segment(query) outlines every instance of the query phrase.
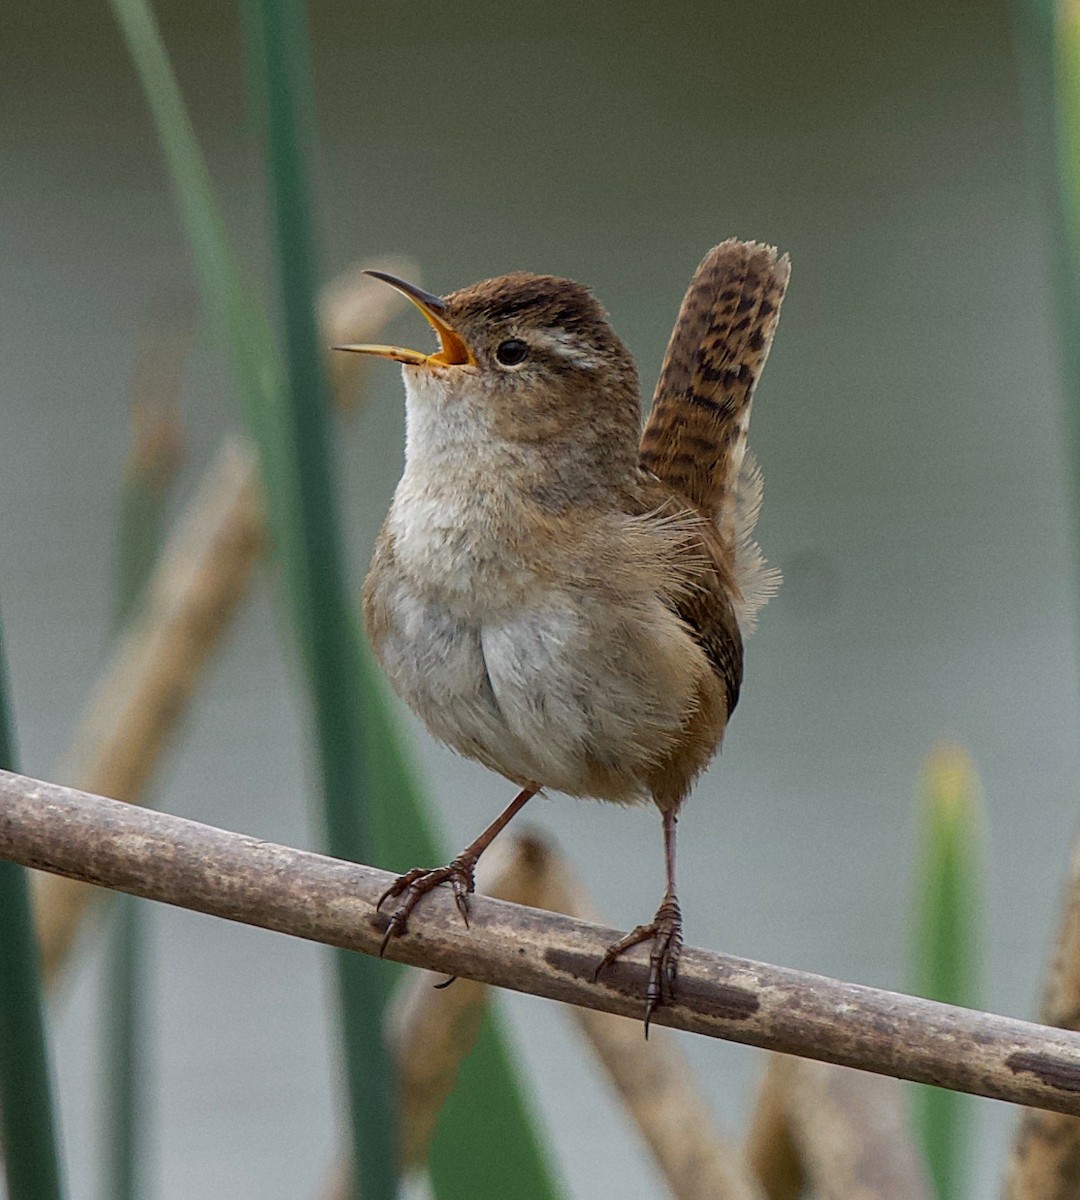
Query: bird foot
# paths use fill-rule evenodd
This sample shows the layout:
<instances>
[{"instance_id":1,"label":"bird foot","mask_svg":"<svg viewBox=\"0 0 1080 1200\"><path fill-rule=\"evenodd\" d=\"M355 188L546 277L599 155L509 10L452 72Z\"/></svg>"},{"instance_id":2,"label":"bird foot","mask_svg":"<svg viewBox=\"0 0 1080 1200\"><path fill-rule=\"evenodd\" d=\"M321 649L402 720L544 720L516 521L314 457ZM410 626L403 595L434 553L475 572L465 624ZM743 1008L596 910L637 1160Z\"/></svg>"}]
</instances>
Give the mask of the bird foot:
<instances>
[{"instance_id":1,"label":"bird foot","mask_svg":"<svg viewBox=\"0 0 1080 1200\"><path fill-rule=\"evenodd\" d=\"M475 859L466 855L460 855L445 866L433 869L415 868L400 876L381 896L375 910L379 911L388 899L403 897L391 915L380 948L380 957L384 954L391 938L407 933L408 918L422 897L444 883L449 882L452 887L456 904L463 919L468 927L468 896L475 891L474 869Z\"/></svg>"},{"instance_id":2,"label":"bird foot","mask_svg":"<svg viewBox=\"0 0 1080 1200\"><path fill-rule=\"evenodd\" d=\"M646 1038L648 1038L651 1017L656 1008L672 1002L674 996L678 962L683 943L681 914L676 896L669 892L665 897L652 922L638 926L608 948L596 969L594 978L631 948L645 942L650 942L649 969L644 1020Z\"/></svg>"}]
</instances>

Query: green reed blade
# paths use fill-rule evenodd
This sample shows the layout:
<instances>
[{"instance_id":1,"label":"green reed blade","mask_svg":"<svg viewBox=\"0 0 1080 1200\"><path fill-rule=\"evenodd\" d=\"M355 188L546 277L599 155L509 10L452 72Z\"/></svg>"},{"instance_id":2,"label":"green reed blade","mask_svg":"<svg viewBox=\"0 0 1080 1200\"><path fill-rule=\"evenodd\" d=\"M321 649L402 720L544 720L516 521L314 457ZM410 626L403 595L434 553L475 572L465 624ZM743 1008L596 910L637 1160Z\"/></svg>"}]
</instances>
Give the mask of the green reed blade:
<instances>
[{"instance_id":1,"label":"green reed blade","mask_svg":"<svg viewBox=\"0 0 1080 1200\"><path fill-rule=\"evenodd\" d=\"M912 989L917 995L966 1007L976 1007L980 988L983 809L981 789L972 761L962 749L945 745L934 750L926 762L921 783ZM919 1086L914 1094L917 1129L939 1200L959 1200L967 1194L971 1163L973 1107L971 1097L936 1087Z\"/></svg>"},{"instance_id":2,"label":"green reed blade","mask_svg":"<svg viewBox=\"0 0 1080 1200\"><path fill-rule=\"evenodd\" d=\"M11 862L0 862L0 1134L8 1200L59 1200L64 1194L47 1049L41 980L29 899L27 871ZM13 725L9 705L2 622L0 618L0 768L17 770Z\"/></svg>"},{"instance_id":3,"label":"green reed blade","mask_svg":"<svg viewBox=\"0 0 1080 1200\"><path fill-rule=\"evenodd\" d=\"M1071 436L1074 511L1080 519L1080 13L1072 0L1016 0L1014 27L1033 171L1042 191L1047 234L1046 264L1055 295L1058 332L1056 353L1061 363L1067 401L1066 414Z\"/></svg>"},{"instance_id":4,"label":"green reed blade","mask_svg":"<svg viewBox=\"0 0 1080 1200\"><path fill-rule=\"evenodd\" d=\"M316 325L316 264L306 148L313 130L312 97L305 7L296 0L252 0L244 6L251 69L265 115L269 206L273 217L287 369L287 443L282 449L292 473L296 524L284 562L296 575L294 621L307 654L330 849L336 855L369 862L375 853L369 809L372 791L364 750L363 680L356 661L351 608L341 548L329 430L329 397ZM398 1187L393 1073L382 1033L387 974L374 960L340 951L337 956L351 1102L353 1143L360 1188L367 1200L392 1200Z\"/></svg>"},{"instance_id":5,"label":"green reed blade","mask_svg":"<svg viewBox=\"0 0 1080 1200\"><path fill-rule=\"evenodd\" d=\"M150 105L193 247L208 323L225 331L237 373L248 422L262 454L272 529L293 611L303 605L288 563L297 559L290 552L290 532L298 525L292 500L295 478L286 452L289 426L284 395L284 372L276 356L265 316L248 299L213 195L210 180L147 0L111 0ZM392 868L443 860L431 831L431 819L410 774L380 685L374 680L353 621L345 671L362 679L359 695L366 718L360 744L368 749L367 771L372 805L372 832L378 852L373 860ZM504 1158L505 1178L519 1180L535 1200L553 1198L559 1194L538 1150L539 1141L530 1127L523 1136L516 1123L524 1107L502 1037L488 1024L482 1038L494 1042L491 1071L475 1085L491 1103L493 1119L483 1122L466 1119L475 1099L461 1087L447 1101L446 1120L458 1109L465 1115L454 1150L464 1165L490 1153L491 1144L513 1146L524 1139L531 1151L518 1159ZM438 1200L454 1199L434 1179ZM385 980L393 969L384 963Z\"/></svg>"}]
</instances>

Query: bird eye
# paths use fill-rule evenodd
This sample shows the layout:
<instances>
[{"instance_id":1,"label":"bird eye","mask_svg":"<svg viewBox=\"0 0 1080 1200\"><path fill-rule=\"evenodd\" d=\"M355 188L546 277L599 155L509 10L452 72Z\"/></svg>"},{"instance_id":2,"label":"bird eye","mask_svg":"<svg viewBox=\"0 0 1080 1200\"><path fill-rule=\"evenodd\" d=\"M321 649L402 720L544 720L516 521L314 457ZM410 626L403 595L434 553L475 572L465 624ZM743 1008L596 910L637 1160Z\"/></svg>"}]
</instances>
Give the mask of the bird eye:
<instances>
[{"instance_id":1,"label":"bird eye","mask_svg":"<svg viewBox=\"0 0 1080 1200\"><path fill-rule=\"evenodd\" d=\"M495 357L500 364L506 366L515 366L521 363L528 357L529 347L523 340L513 338L500 342L495 351Z\"/></svg>"}]
</instances>

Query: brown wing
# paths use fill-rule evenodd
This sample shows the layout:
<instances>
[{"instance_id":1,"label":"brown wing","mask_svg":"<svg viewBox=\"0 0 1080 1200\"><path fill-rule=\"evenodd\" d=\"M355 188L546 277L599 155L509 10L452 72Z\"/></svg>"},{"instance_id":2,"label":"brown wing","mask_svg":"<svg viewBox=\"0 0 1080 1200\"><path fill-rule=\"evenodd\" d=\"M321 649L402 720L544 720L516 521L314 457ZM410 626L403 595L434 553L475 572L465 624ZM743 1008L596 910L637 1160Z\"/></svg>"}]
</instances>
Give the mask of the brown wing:
<instances>
[{"instance_id":1,"label":"brown wing","mask_svg":"<svg viewBox=\"0 0 1080 1200\"><path fill-rule=\"evenodd\" d=\"M708 657L725 690L727 717L730 718L738 702L743 674L743 643L737 619L729 597L720 588L715 574L710 582L707 576L703 578L701 591L691 592L676 602L676 610Z\"/></svg>"},{"instance_id":2,"label":"brown wing","mask_svg":"<svg viewBox=\"0 0 1080 1200\"><path fill-rule=\"evenodd\" d=\"M640 484L631 506L641 515L655 515L658 520L685 522L688 531L681 561L683 585L674 591L667 603L685 623L693 637L705 653L723 688L726 698L726 714L729 718L738 701L743 672L743 643L734 605L736 591L731 572L730 556L725 553L715 528L685 498L665 484L642 472Z\"/></svg>"},{"instance_id":3,"label":"brown wing","mask_svg":"<svg viewBox=\"0 0 1080 1200\"><path fill-rule=\"evenodd\" d=\"M716 522L724 549L734 548L737 483L745 452L753 391L768 355L791 267L786 256L778 258L775 248L731 239L712 249L701 262L686 294L672 334L641 443L641 464Z\"/></svg>"}]
</instances>

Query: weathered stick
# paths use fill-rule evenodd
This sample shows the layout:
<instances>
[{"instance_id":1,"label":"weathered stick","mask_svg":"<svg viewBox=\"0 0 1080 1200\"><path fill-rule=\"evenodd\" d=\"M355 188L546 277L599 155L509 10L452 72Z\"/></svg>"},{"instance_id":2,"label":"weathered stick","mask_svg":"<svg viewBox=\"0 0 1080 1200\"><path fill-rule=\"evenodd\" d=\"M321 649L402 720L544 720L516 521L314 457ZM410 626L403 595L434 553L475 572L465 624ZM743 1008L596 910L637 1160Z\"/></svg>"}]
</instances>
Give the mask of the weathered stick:
<instances>
[{"instance_id":1,"label":"weathered stick","mask_svg":"<svg viewBox=\"0 0 1080 1200\"><path fill-rule=\"evenodd\" d=\"M662 1025L1080 1116L1080 1035L696 949L684 951L677 1001L656 1014ZM389 873L282 846L0 771L0 858L198 911L374 955L389 919L373 903L394 878ZM468 930L447 894L431 895L411 922L411 935L391 941L388 956L402 962L640 1020L647 968L639 952L594 980L594 968L616 932L569 918L477 897Z\"/></svg>"}]
</instances>

